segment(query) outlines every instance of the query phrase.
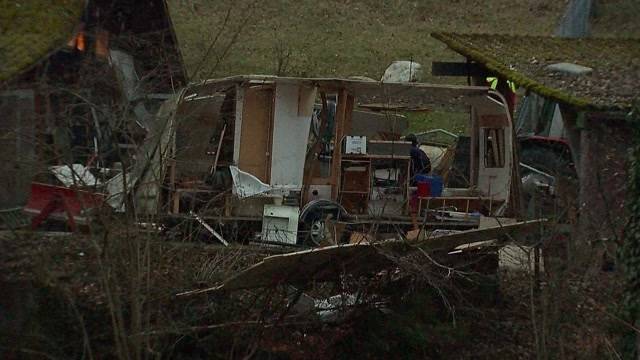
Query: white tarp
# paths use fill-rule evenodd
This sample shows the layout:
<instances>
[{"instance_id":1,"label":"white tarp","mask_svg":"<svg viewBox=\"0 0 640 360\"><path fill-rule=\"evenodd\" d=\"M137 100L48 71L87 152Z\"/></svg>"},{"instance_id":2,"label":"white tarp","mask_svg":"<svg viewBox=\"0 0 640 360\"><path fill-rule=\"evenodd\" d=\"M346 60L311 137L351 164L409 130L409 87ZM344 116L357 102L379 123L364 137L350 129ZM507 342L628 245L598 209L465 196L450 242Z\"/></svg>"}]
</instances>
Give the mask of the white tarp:
<instances>
[{"instance_id":1,"label":"white tarp","mask_svg":"<svg viewBox=\"0 0 640 360\"><path fill-rule=\"evenodd\" d=\"M247 172L241 170L235 166L229 166L229 167L233 182L232 194L240 198L246 198L254 196L271 196L276 197L285 195L292 191L300 190L301 186L291 185L271 186L262 182L262 181L255 176Z\"/></svg>"},{"instance_id":2,"label":"white tarp","mask_svg":"<svg viewBox=\"0 0 640 360\"><path fill-rule=\"evenodd\" d=\"M232 194L241 198L245 198L258 195L263 195L272 190L271 186L267 185L251 174L240 170L235 166L229 166L233 181L233 185Z\"/></svg>"},{"instance_id":3,"label":"white tarp","mask_svg":"<svg viewBox=\"0 0 640 360\"><path fill-rule=\"evenodd\" d=\"M69 165L52 166L48 168L54 174L56 178L64 184L64 186L68 187L76 185L79 186L95 186L100 184L99 180L95 178L91 172L83 164L73 164Z\"/></svg>"}]
</instances>

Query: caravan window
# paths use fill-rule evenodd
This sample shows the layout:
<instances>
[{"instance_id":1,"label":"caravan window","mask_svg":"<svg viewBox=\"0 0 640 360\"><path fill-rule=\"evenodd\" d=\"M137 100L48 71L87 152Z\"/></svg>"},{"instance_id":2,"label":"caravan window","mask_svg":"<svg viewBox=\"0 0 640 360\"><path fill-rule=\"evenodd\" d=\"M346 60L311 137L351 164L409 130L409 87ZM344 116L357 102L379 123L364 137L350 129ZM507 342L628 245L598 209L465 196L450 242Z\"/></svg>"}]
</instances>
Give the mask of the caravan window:
<instances>
[{"instance_id":1,"label":"caravan window","mask_svg":"<svg viewBox=\"0 0 640 360\"><path fill-rule=\"evenodd\" d=\"M505 139L504 128L484 128L484 164L486 168L500 168L505 166Z\"/></svg>"}]
</instances>

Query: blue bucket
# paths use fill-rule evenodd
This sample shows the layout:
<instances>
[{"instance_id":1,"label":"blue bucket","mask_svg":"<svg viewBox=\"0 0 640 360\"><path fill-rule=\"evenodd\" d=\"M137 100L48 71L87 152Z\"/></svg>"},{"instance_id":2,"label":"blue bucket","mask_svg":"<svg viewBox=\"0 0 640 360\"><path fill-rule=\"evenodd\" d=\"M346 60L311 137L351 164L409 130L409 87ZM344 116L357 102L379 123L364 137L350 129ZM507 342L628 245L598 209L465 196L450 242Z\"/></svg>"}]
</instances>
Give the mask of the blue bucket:
<instances>
[{"instance_id":1,"label":"blue bucket","mask_svg":"<svg viewBox=\"0 0 640 360\"><path fill-rule=\"evenodd\" d=\"M438 197L442 196L443 188L443 179L441 176L433 175L430 176L426 175L418 175L420 176L424 176L424 177L426 181L430 185L430 189L431 197Z\"/></svg>"}]
</instances>

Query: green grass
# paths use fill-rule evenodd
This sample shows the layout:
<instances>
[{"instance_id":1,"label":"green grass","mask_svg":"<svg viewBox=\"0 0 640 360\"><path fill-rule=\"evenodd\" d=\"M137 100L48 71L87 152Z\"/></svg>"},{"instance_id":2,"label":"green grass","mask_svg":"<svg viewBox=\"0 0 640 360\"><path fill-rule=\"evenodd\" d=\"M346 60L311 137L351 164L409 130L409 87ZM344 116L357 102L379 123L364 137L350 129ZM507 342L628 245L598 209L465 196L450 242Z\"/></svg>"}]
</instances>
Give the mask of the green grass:
<instances>
[{"instance_id":1,"label":"green grass","mask_svg":"<svg viewBox=\"0 0 640 360\"><path fill-rule=\"evenodd\" d=\"M460 59L457 55L428 35L433 31L478 32L505 32L527 34L551 34L562 11L563 2L551 0L487 0L426 0L418 1L396 0L324 1L299 0L295 1L276 0L255 2L251 0L187 1L172 0L168 3L191 80L204 77L218 77L236 74L276 74L278 59L288 56L288 63L281 74L296 76L366 76L378 79L392 60L413 59L425 66L425 73L430 73L430 61ZM207 49L223 25L228 8L232 11L217 44L206 58L204 69L196 69ZM218 58L231 42L232 48L217 67L213 68ZM433 78L426 76L427 81L448 82L459 79ZM239 36L234 41L234 35L239 31Z\"/></svg>"},{"instance_id":2,"label":"green grass","mask_svg":"<svg viewBox=\"0 0 640 360\"><path fill-rule=\"evenodd\" d=\"M408 113L407 116L409 119L409 133L418 133L434 129L444 129L459 135L463 135L468 133L469 117L468 113L435 110L427 113Z\"/></svg>"},{"instance_id":3,"label":"green grass","mask_svg":"<svg viewBox=\"0 0 640 360\"><path fill-rule=\"evenodd\" d=\"M419 0L348 0L344 1L280 0L261 1L251 0L168 0L169 8L191 81L242 74L271 74L314 77L335 77L364 76L379 79L388 65L394 60L413 59L424 66L424 82L464 84L464 78L432 77L430 71L432 61L463 60L460 56L429 35L435 31L527 34L532 35L551 35L564 11L565 1L547 0ZM594 35L639 36L640 30L637 0L609 0L600 4L594 24ZM412 114L410 131L419 132L434 128L444 128L457 133L466 133L467 118L458 113L435 111L424 115ZM212 51L207 50L216 38Z\"/></svg>"},{"instance_id":4,"label":"green grass","mask_svg":"<svg viewBox=\"0 0 640 360\"><path fill-rule=\"evenodd\" d=\"M595 9L595 16L592 20L591 25L592 34L595 36L618 37L627 37L640 38L640 2L637 0L609 0L605 1L596 1L597 5Z\"/></svg>"}]
</instances>

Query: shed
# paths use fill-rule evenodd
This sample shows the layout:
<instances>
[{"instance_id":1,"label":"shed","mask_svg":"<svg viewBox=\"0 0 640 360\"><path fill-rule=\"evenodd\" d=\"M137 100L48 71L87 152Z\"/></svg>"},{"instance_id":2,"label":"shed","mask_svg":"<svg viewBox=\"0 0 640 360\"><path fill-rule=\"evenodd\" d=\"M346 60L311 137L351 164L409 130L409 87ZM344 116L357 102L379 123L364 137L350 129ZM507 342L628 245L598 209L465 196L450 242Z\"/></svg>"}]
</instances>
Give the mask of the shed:
<instances>
[{"instance_id":1,"label":"shed","mask_svg":"<svg viewBox=\"0 0 640 360\"><path fill-rule=\"evenodd\" d=\"M124 161L133 139L140 139L149 131L153 117L161 103L186 83L184 67L164 0L131 1L127 0L56 0L45 3L37 0L0 2L0 111L2 118L0 125L0 188L12 190L0 192L0 208L22 205L28 196L30 182L36 174L53 165L94 162L104 166Z\"/></svg>"},{"instance_id":2,"label":"shed","mask_svg":"<svg viewBox=\"0 0 640 360\"><path fill-rule=\"evenodd\" d=\"M579 179L578 202L579 219L576 234L586 241L618 238L625 221L624 201L627 178L627 150L631 143L630 132L624 120L640 92L640 39L593 38L573 39L536 36L481 34L433 33L432 36L466 58L467 62L458 68L471 77L489 75L514 82L517 86L559 103L567 138L571 148Z\"/></svg>"}]
</instances>

